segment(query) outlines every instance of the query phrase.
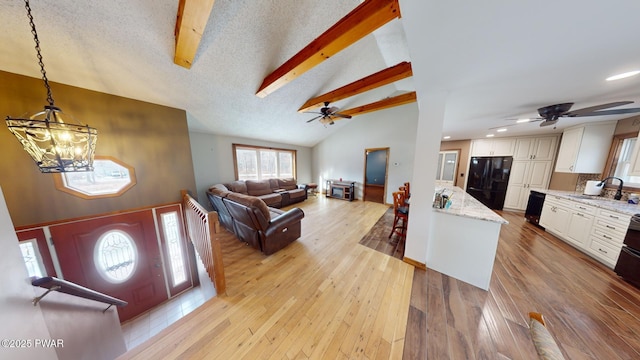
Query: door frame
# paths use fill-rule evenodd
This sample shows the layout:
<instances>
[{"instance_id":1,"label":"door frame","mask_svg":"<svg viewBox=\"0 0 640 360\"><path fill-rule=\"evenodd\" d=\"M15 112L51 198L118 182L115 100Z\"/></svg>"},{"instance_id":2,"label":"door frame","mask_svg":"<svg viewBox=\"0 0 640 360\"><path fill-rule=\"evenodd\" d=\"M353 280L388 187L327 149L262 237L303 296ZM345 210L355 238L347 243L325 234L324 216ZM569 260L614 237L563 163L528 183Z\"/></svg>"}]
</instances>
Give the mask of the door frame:
<instances>
[{"instance_id":1,"label":"door frame","mask_svg":"<svg viewBox=\"0 0 640 360\"><path fill-rule=\"evenodd\" d=\"M443 162L441 166L441 169L438 169L436 176L444 167L444 155L447 153L457 153L456 158L456 163L454 167L453 174L453 182L452 186L457 186L458 177L459 171L460 159L461 149L449 149L447 150L441 150L440 149L439 154L443 154ZM436 177L436 182L440 181Z\"/></svg>"},{"instance_id":2,"label":"door frame","mask_svg":"<svg viewBox=\"0 0 640 360\"><path fill-rule=\"evenodd\" d=\"M367 156L368 152L379 151L384 150L386 151L385 168L385 177L383 193L383 204L386 204L386 199L388 179L388 174L390 147L379 147L377 148L364 148L364 158L363 181L363 195L362 200L366 199L366 185L367 163Z\"/></svg>"}]
</instances>

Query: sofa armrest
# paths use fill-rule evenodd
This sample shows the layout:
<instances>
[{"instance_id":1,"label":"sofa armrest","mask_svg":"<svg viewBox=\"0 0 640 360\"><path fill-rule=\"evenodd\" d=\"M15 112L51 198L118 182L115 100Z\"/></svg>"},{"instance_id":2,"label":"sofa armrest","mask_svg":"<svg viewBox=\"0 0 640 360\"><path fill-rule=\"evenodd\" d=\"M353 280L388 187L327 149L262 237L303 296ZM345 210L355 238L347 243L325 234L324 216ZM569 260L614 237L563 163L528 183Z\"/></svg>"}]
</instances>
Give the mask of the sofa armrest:
<instances>
[{"instance_id":1,"label":"sofa armrest","mask_svg":"<svg viewBox=\"0 0 640 360\"><path fill-rule=\"evenodd\" d=\"M264 234L268 237L277 232L281 232L283 228L287 227L291 224L301 220L304 216L304 212L299 208L294 208L287 211L282 214L271 220L269 225Z\"/></svg>"}]
</instances>

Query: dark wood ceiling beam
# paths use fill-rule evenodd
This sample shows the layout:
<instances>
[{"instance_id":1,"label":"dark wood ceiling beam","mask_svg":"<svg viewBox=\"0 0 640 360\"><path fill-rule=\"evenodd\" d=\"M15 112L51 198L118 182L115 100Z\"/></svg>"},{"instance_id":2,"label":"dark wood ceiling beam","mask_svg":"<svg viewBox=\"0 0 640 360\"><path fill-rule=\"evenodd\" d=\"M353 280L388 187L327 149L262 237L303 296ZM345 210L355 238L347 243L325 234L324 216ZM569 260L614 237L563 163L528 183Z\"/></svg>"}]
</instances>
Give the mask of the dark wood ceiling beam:
<instances>
[{"instance_id":1,"label":"dark wood ceiling beam","mask_svg":"<svg viewBox=\"0 0 640 360\"><path fill-rule=\"evenodd\" d=\"M411 62L402 62L394 66L375 73L339 88L314 98L308 100L298 111L303 112L322 106L326 102L332 103L370 90L412 76Z\"/></svg>"},{"instance_id":2,"label":"dark wood ceiling beam","mask_svg":"<svg viewBox=\"0 0 640 360\"><path fill-rule=\"evenodd\" d=\"M393 19L400 17L400 8L397 0L366 0L291 58L266 77L257 92L257 96L263 98L298 77L305 72L359 40Z\"/></svg>"},{"instance_id":3,"label":"dark wood ceiling beam","mask_svg":"<svg viewBox=\"0 0 640 360\"><path fill-rule=\"evenodd\" d=\"M176 41L174 59L174 63L183 67L190 69L192 65L209 18L215 0L180 0L178 9L176 25L174 32Z\"/></svg>"},{"instance_id":4,"label":"dark wood ceiling beam","mask_svg":"<svg viewBox=\"0 0 640 360\"><path fill-rule=\"evenodd\" d=\"M393 97L388 98L372 103L345 110L338 111L341 114L354 116L364 114L370 112L377 111L406 104L411 103L416 101L416 91L407 93Z\"/></svg>"}]
</instances>

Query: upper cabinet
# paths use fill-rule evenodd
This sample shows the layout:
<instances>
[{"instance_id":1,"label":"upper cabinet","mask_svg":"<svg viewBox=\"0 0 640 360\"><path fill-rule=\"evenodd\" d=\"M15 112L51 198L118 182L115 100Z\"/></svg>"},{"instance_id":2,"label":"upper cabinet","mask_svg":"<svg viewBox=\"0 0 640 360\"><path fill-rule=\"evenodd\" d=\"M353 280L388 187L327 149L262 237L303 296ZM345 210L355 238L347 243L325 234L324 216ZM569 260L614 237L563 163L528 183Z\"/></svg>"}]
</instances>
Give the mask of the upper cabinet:
<instances>
[{"instance_id":1,"label":"upper cabinet","mask_svg":"<svg viewBox=\"0 0 640 360\"><path fill-rule=\"evenodd\" d=\"M553 160L555 154L558 138L557 136L549 136L545 137L536 137L516 138L515 149L513 154L514 160Z\"/></svg>"},{"instance_id":2,"label":"upper cabinet","mask_svg":"<svg viewBox=\"0 0 640 360\"><path fill-rule=\"evenodd\" d=\"M615 121L607 122L587 124L575 127L567 128L563 133L558 154L555 170L556 172L579 173L602 173L611 145L612 140L616 125Z\"/></svg>"},{"instance_id":3,"label":"upper cabinet","mask_svg":"<svg viewBox=\"0 0 640 360\"><path fill-rule=\"evenodd\" d=\"M512 156L514 152L515 146L515 138L500 138L498 139L483 139L473 140L472 143L471 156Z\"/></svg>"}]
</instances>

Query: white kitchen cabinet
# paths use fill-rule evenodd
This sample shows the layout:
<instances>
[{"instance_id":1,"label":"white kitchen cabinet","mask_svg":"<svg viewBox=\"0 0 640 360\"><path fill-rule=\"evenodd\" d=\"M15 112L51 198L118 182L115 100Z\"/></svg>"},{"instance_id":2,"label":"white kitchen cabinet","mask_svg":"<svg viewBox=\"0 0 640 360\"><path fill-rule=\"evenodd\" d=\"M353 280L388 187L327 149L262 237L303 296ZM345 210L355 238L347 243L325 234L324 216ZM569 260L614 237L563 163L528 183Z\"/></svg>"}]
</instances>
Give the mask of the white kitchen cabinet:
<instances>
[{"instance_id":1,"label":"white kitchen cabinet","mask_svg":"<svg viewBox=\"0 0 640 360\"><path fill-rule=\"evenodd\" d=\"M576 246L583 249L587 247L591 232L594 216L587 213L587 212L573 209L571 213L565 234L565 240L566 240L572 243Z\"/></svg>"},{"instance_id":2,"label":"white kitchen cabinet","mask_svg":"<svg viewBox=\"0 0 640 360\"><path fill-rule=\"evenodd\" d=\"M510 209L525 210L527 205L529 194L531 188L543 189L547 188L552 172L552 161L536 161L520 160L518 161L513 161L510 173L509 180L504 207Z\"/></svg>"},{"instance_id":3,"label":"white kitchen cabinet","mask_svg":"<svg viewBox=\"0 0 640 360\"><path fill-rule=\"evenodd\" d=\"M472 141L471 152L471 156L513 156L515 145L515 138L502 138L498 139L478 139Z\"/></svg>"},{"instance_id":4,"label":"white kitchen cabinet","mask_svg":"<svg viewBox=\"0 0 640 360\"><path fill-rule=\"evenodd\" d=\"M626 214L585 204L580 202L552 195L546 195L539 224L553 234L611 268L615 267L631 217Z\"/></svg>"},{"instance_id":5,"label":"white kitchen cabinet","mask_svg":"<svg viewBox=\"0 0 640 360\"><path fill-rule=\"evenodd\" d=\"M514 160L553 160L557 147L558 136L546 136L544 137L528 137L516 138L514 153Z\"/></svg>"},{"instance_id":6,"label":"white kitchen cabinet","mask_svg":"<svg viewBox=\"0 0 640 360\"><path fill-rule=\"evenodd\" d=\"M622 247L627 228L628 228L631 216L613 211L602 209L598 209L591 231L590 241L587 245L586 251L591 255L611 268L615 266Z\"/></svg>"},{"instance_id":7,"label":"white kitchen cabinet","mask_svg":"<svg viewBox=\"0 0 640 360\"><path fill-rule=\"evenodd\" d=\"M558 154L555 171L557 172L580 173L602 173L608 154L616 124L615 120L610 122L590 123L575 127L567 128L563 133Z\"/></svg>"},{"instance_id":8,"label":"white kitchen cabinet","mask_svg":"<svg viewBox=\"0 0 640 360\"><path fill-rule=\"evenodd\" d=\"M555 197L551 198L547 194L543 207L539 222L540 226L562 238L565 236L571 215L571 211L564 206L561 199Z\"/></svg>"}]
</instances>

